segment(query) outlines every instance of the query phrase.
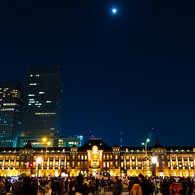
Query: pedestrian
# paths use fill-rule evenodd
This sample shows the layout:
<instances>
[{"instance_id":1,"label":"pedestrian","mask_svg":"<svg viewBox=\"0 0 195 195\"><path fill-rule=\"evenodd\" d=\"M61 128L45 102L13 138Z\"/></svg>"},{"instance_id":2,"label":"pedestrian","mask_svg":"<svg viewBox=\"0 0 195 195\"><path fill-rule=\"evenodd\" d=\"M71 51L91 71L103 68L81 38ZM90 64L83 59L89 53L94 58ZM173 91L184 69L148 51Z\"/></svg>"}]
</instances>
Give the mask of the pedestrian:
<instances>
[{"instance_id":1,"label":"pedestrian","mask_svg":"<svg viewBox=\"0 0 195 195\"><path fill-rule=\"evenodd\" d=\"M164 179L161 185L161 189L162 195L169 195L169 191L168 184L166 179Z\"/></svg>"},{"instance_id":2,"label":"pedestrian","mask_svg":"<svg viewBox=\"0 0 195 195\"><path fill-rule=\"evenodd\" d=\"M65 195L68 191L68 178L69 180L68 176L65 180Z\"/></svg>"},{"instance_id":3,"label":"pedestrian","mask_svg":"<svg viewBox=\"0 0 195 195\"><path fill-rule=\"evenodd\" d=\"M12 195L16 195L16 193L17 189L21 187L23 181L22 178L20 178L12 184Z\"/></svg>"},{"instance_id":4,"label":"pedestrian","mask_svg":"<svg viewBox=\"0 0 195 195\"><path fill-rule=\"evenodd\" d=\"M36 193L35 189L31 186L30 187L31 181L30 177L26 177L22 179L24 180L23 181L21 186L17 189L16 194L17 195L36 195Z\"/></svg>"},{"instance_id":5,"label":"pedestrian","mask_svg":"<svg viewBox=\"0 0 195 195\"><path fill-rule=\"evenodd\" d=\"M4 195L3 194L5 190L5 184L3 183L3 179L0 175L0 195Z\"/></svg>"},{"instance_id":6,"label":"pedestrian","mask_svg":"<svg viewBox=\"0 0 195 195\"><path fill-rule=\"evenodd\" d=\"M129 192L129 194L134 184L134 182L132 178L130 178L128 188Z\"/></svg>"},{"instance_id":7,"label":"pedestrian","mask_svg":"<svg viewBox=\"0 0 195 195\"><path fill-rule=\"evenodd\" d=\"M134 181L134 183L131 189L130 194L131 195L142 195L142 189L139 183L139 180L136 178Z\"/></svg>"},{"instance_id":8,"label":"pedestrian","mask_svg":"<svg viewBox=\"0 0 195 195\"><path fill-rule=\"evenodd\" d=\"M192 195L193 189L193 184L190 179L190 177L188 177L187 180L187 185L189 188L188 195Z\"/></svg>"},{"instance_id":9,"label":"pedestrian","mask_svg":"<svg viewBox=\"0 0 195 195\"><path fill-rule=\"evenodd\" d=\"M138 177L140 184L140 185L142 189L142 195L150 195L150 187L148 182L141 173L140 175L139 173Z\"/></svg>"},{"instance_id":10,"label":"pedestrian","mask_svg":"<svg viewBox=\"0 0 195 195\"><path fill-rule=\"evenodd\" d=\"M107 181L108 189L108 191L111 191L111 182L112 184L110 177L109 177Z\"/></svg>"},{"instance_id":11,"label":"pedestrian","mask_svg":"<svg viewBox=\"0 0 195 195\"><path fill-rule=\"evenodd\" d=\"M52 182L51 188L52 190L52 195L57 195L59 191L59 181L58 183L57 178L54 178Z\"/></svg>"},{"instance_id":12,"label":"pedestrian","mask_svg":"<svg viewBox=\"0 0 195 195\"><path fill-rule=\"evenodd\" d=\"M183 195L188 195L189 187L187 186L187 182L183 182L181 193Z\"/></svg>"},{"instance_id":13,"label":"pedestrian","mask_svg":"<svg viewBox=\"0 0 195 195\"><path fill-rule=\"evenodd\" d=\"M179 184L175 182L177 181L174 179L173 178L173 182L170 186L170 195L180 195L181 194L181 190Z\"/></svg>"},{"instance_id":14,"label":"pedestrian","mask_svg":"<svg viewBox=\"0 0 195 195\"><path fill-rule=\"evenodd\" d=\"M75 182L73 177L72 177L69 183L69 187L68 194L70 195L74 195L75 187Z\"/></svg>"},{"instance_id":15,"label":"pedestrian","mask_svg":"<svg viewBox=\"0 0 195 195\"><path fill-rule=\"evenodd\" d=\"M114 178L113 189L113 195L122 195L122 189L121 184L118 180L118 177L116 177Z\"/></svg>"},{"instance_id":16,"label":"pedestrian","mask_svg":"<svg viewBox=\"0 0 195 195\"><path fill-rule=\"evenodd\" d=\"M90 179L90 185L93 195L94 195L96 185L96 181L95 181L94 177Z\"/></svg>"}]
</instances>

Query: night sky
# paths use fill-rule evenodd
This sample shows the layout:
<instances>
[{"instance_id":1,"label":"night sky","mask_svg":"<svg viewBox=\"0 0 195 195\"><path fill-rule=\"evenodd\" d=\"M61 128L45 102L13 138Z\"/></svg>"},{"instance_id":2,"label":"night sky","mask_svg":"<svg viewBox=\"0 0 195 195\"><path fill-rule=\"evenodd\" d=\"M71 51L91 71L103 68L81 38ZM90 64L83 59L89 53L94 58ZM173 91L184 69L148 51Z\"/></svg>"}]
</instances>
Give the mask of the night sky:
<instances>
[{"instance_id":1,"label":"night sky","mask_svg":"<svg viewBox=\"0 0 195 195\"><path fill-rule=\"evenodd\" d=\"M90 129L95 137L101 137L109 145L120 144L120 129L123 129L123 146L139 146L149 135L152 128L154 128L149 145L153 146L157 137L163 146L193 146L195 137L195 22L194 1L120 0L116 1L106 0L33 1L8 1L0 1L0 81L19 81L25 86L27 66L59 66L62 73L64 82L63 115L63 134L83 134L87 143ZM112 13L113 8L117 8L117 14Z\"/></svg>"}]
</instances>

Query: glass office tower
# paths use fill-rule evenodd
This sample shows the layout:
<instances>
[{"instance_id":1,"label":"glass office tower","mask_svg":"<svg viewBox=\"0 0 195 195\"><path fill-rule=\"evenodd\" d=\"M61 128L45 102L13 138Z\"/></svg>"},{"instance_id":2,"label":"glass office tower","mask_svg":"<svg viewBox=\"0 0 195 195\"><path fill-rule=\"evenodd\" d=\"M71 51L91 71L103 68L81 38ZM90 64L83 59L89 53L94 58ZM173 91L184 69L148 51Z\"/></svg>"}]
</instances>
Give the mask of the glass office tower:
<instances>
[{"instance_id":1,"label":"glass office tower","mask_svg":"<svg viewBox=\"0 0 195 195\"><path fill-rule=\"evenodd\" d=\"M19 82L0 82L0 147L16 147L17 145L17 136L19 135L21 126L21 119L22 115L23 101L24 89L21 83Z\"/></svg>"},{"instance_id":2,"label":"glass office tower","mask_svg":"<svg viewBox=\"0 0 195 195\"><path fill-rule=\"evenodd\" d=\"M44 136L45 135L56 135L60 134L61 126L62 101L63 87L62 77L58 67L29 67L27 75L26 86L24 102L24 109L22 123L22 128L21 133L24 133L30 135Z\"/></svg>"}]
</instances>

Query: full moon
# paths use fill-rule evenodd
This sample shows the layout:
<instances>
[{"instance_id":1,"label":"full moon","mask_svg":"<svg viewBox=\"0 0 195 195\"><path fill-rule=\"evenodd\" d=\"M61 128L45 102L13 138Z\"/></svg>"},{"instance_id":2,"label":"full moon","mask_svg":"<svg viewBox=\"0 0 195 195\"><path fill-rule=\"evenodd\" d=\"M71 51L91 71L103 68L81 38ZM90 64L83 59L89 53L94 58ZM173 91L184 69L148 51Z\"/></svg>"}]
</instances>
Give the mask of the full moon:
<instances>
[{"instance_id":1,"label":"full moon","mask_svg":"<svg viewBox=\"0 0 195 195\"><path fill-rule=\"evenodd\" d=\"M115 13L116 13L117 10L116 9L112 9L112 12Z\"/></svg>"}]
</instances>

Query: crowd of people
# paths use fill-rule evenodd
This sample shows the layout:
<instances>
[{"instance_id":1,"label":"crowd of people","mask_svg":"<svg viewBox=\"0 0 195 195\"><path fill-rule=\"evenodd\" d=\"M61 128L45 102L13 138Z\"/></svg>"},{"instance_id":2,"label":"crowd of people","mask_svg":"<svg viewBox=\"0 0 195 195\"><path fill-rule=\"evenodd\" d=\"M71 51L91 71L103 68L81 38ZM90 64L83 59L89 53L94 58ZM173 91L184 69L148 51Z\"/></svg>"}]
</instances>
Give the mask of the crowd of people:
<instances>
[{"instance_id":1,"label":"crowd of people","mask_svg":"<svg viewBox=\"0 0 195 195\"><path fill-rule=\"evenodd\" d=\"M173 178L162 179L158 180L154 179L145 179L143 175L141 174L136 178L130 179L128 189L129 187L129 194L132 195L156 195L160 193L160 194L165 195L194 195L195 191L195 180L188 178L179 178L179 180L177 181Z\"/></svg>"},{"instance_id":2,"label":"crowd of people","mask_svg":"<svg viewBox=\"0 0 195 195\"><path fill-rule=\"evenodd\" d=\"M93 195L98 194L105 194L105 189L113 193L113 195L122 195L123 189L122 180L115 176L112 180L110 178L106 180L92 177L83 179L82 175L75 178L74 177L68 178L61 178L61 177L49 179L41 178L35 178L25 177L11 182L11 179L4 179L0 176L0 195L5 195L6 193L10 193L13 195L35 195L39 194L56 195L66 195L64 194L73 195L88 195L90 191ZM141 173L138 177L130 178L128 187L129 191L129 195L155 195L159 194L166 195L192 195L195 191L195 181L188 178L180 178L177 183L174 178L157 180L153 179L146 179Z\"/></svg>"}]
</instances>

